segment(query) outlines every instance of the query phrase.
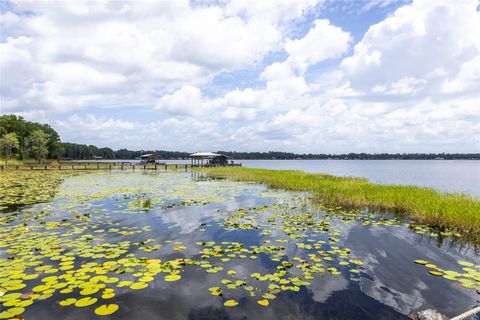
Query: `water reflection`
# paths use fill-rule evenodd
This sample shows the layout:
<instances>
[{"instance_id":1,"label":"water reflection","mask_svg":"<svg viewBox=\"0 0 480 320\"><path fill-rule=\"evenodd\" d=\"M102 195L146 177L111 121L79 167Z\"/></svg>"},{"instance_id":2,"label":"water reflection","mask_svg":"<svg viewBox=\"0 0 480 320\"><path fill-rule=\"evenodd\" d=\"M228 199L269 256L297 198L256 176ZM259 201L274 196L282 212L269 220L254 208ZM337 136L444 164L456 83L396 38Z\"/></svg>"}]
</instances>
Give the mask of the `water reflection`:
<instances>
[{"instance_id":1,"label":"water reflection","mask_svg":"<svg viewBox=\"0 0 480 320\"><path fill-rule=\"evenodd\" d=\"M424 271L425 267L411 263L420 257L424 257L433 263L441 265L446 269L455 268L457 260L467 259L472 252L461 252L452 247L448 251L443 247L438 247L435 242L428 239L423 239L406 228L399 228L392 232L384 227L370 228L354 227L348 234L346 243L349 247L363 258L369 277L361 277L360 286L363 292L405 314L427 308L435 308L451 316L459 314L476 305L480 300L469 290L441 277L435 277Z\"/></svg>"},{"instance_id":2,"label":"water reflection","mask_svg":"<svg viewBox=\"0 0 480 320\"><path fill-rule=\"evenodd\" d=\"M46 221L76 219L73 227L82 228L97 236L91 245L130 241L128 254L137 258L171 260L178 258L190 258L223 267L222 272L210 273L199 264L182 266L180 282L165 282L161 273L143 290L133 290L128 287L115 287L116 296L107 303L117 303L121 308L111 317L118 319L398 319L415 310L434 308L452 316L477 305L479 301L474 290L461 287L455 282L430 275L423 267L412 262L416 259L426 259L446 269L458 269L457 260L478 261L476 253L468 247L462 248L448 241L440 247L435 239L417 234L402 224L365 226L355 220L343 220L334 214L327 215L303 201L304 197L294 193L267 190L265 187L222 180L210 180L185 173L124 173L118 172L68 178L63 184L60 193L54 201L24 210L24 214L44 211L49 213ZM67 297L56 292L52 298L34 302L23 315L27 319L88 319L93 316L90 308L60 307L56 302ZM286 270L285 279L303 278L305 274L304 267L314 266L315 255L334 258L321 260L325 267L335 267L339 272L328 271L317 273L296 291L269 289L269 281L256 281L251 274L272 274L279 270ZM225 278L244 281L246 285L224 291L223 297L212 296L207 289L218 286ZM209 241L221 248L219 256L200 252ZM276 292L268 307L261 306L256 302L269 291ZM339 264L353 258L364 262L352 272L352 267ZM232 308L223 307L225 299L237 299L239 306ZM125 280L135 280L136 275L126 272L115 276ZM238 242L240 250L228 252L227 247ZM66 225L60 229L56 229L59 233L71 231L72 226ZM294 262L291 268L282 268L282 262ZM154 199L147 209L144 205L144 199ZM349 247L348 258L338 259L337 255L345 255ZM235 276L226 275L227 270L235 270ZM233 255L230 260L222 261L229 253ZM246 289L249 285L256 286L252 291ZM144 250L148 244L154 250ZM75 234L66 238L75 240ZM140 267L140 273L147 272Z\"/></svg>"}]
</instances>

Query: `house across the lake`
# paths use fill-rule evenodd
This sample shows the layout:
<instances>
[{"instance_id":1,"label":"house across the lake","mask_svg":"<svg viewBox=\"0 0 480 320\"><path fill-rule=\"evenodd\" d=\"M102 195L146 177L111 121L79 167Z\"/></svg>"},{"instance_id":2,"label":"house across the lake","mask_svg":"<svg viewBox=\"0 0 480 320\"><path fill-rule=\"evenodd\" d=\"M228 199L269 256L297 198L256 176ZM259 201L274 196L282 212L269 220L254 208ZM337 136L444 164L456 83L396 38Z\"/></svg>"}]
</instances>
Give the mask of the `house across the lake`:
<instances>
[{"instance_id":1,"label":"house across the lake","mask_svg":"<svg viewBox=\"0 0 480 320\"><path fill-rule=\"evenodd\" d=\"M232 161L229 162L228 157L224 155L210 152L198 152L190 155L191 161L191 166L241 166L241 164L236 164Z\"/></svg>"}]
</instances>

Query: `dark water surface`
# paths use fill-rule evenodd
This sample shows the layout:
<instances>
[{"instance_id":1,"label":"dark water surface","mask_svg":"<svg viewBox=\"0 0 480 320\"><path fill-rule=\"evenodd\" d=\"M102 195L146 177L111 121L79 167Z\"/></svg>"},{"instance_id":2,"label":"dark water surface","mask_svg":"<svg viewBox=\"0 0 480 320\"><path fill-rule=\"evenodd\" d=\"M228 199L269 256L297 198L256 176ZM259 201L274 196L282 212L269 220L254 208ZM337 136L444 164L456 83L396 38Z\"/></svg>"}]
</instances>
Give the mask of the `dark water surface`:
<instances>
[{"instance_id":1,"label":"dark water surface","mask_svg":"<svg viewBox=\"0 0 480 320\"><path fill-rule=\"evenodd\" d=\"M59 278L46 283L51 295L26 307L22 316L26 319L97 319L94 310L102 304L118 304L119 310L104 319L392 319L405 319L405 314L432 307L450 316L455 316L480 304L480 296L471 288L464 287L461 282L430 274L428 267L413 262L417 259L425 259L437 268L465 273L458 261L473 263L471 275L480 270L478 254L467 244L461 244L421 226L416 231L390 216L362 213L346 213L340 210L314 208L309 204L307 195L268 190L264 186L194 177L190 172L111 172L102 172L66 177L53 201L20 208L13 220L11 211L4 213L0 235L1 268L12 269L11 257L20 258L18 266L30 259L8 250L17 245L34 248L39 239L51 238L49 244L58 246L56 254L32 249L33 254L42 254L42 264L56 266L67 257L75 257L73 268L40 275L38 279L25 281L26 287L12 292L28 293L46 277L54 275ZM61 306L57 303L68 298L84 298L77 286L95 276L96 271L84 266L89 262L103 263L112 260L117 267L107 268L99 274L118 280L104 286L115 291L114 298L102 299L102 290L89 295L99 300L88 307ZM164 262L179 259L193 259L194 263L179 266L174 272L148 268L149 263L155 264L155 258ZM61 274L72 274L78 282L71 281L72 293L63 293L54 287L65 281ZM147 283L148 287L138 290L118 285L123 281ZM125 241L122 252L106 253L97 248L104 243L115 251ZM251 274L271 275L280 270L279 279L258 279ZM164 276L178 272L180 281L166 282ZM208 290L213 287L221 287L223 296L213 296ZM236 288L227 288L221 279L241 283ZM224 302L232 299L238 302L237 306L225 307ZM8 272L0 276L0 290L7 277ZM268 306L258 305L267 293ZM33 272L31 267L22 272L29 274ZM11 308L2 305L0 312Z\"/></svg>"}]
</instances>

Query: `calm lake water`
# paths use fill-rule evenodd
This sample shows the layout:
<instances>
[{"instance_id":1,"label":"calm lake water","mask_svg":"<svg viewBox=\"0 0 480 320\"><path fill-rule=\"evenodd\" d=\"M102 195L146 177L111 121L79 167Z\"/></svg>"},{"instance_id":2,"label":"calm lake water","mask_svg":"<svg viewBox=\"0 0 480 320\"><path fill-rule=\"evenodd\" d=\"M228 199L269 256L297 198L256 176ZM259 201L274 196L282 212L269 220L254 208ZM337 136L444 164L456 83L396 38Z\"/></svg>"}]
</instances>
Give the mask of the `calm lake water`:
<instances>
[{"instance_id":1,"label":"calm lake water","mask_svg":"<svg viewBox=\"0 0 480 320\"><path fill-rule=\"evenodd\" d=\"M373 182L391 184L412 185L430 187L445 192L465 193L480 198L480 161L474 160L363 160L238 160L244 167L273 169L302 170L307 172L324 173L341 176L347 176L364 177ZM172 160L167 160L166 163L189 163L188 161Z\"/></svg>"},{"instance_id":2,"label":"calm lake water","mask_svg":"<svg viewBox=\"0 0 480 320\"><path fill-rule=\"evenodd\" d=\"M257 168L303 170L307 172L318 172L327 173L340 176L348 176L365 177L371 181L380 183L424 186L431 187L444 192L457 192L464 193L480 197L480 161L471 160L449 160L447 161L435 160L322 160L243 160L243 165L247 167Z\"/></svg>"},{"instance_id":3,"label":"calm lake water","mask_svg":"<svg viewBox=\"0 0 480 320\"><path fill-rule=\"evenodd\" d=\"M411 226L390 216L313 207L305 194L269 190L260 185L210 179L187 172L167 172L125 171L76 173L26 172L2 172L3 189L0 198L0 265L2 272L0 279L1 302L0 312L20 312L24 319L94 319L97 308L104 304L116 304L119 308L108 319L376 319L403 319L412 311L435 308L451 317L480 304L480 298L474 288L480 281L479 254L471 247L437 233L425 226ZM82 306L79 300L89 298L92 305ZM28 179L29 184L23 187L17 183ZM236 306L224 306L231 299ZM413 262L419 259L425 260L424 265ZM30 189L43 182L46 186Z\"/></svg>"}]
</instances>

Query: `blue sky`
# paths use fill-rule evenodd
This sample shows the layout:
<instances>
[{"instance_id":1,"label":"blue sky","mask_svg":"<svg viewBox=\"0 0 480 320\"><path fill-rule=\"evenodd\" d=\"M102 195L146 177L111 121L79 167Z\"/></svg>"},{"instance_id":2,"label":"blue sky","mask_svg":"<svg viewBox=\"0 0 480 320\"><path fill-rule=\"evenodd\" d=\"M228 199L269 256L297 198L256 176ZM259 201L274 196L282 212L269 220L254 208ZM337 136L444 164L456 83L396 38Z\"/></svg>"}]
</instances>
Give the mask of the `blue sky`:
<instances>
[{"instance_id":1,"label":"blue sky","mask_svg":"<svg viewBox=\"0 0 480 320\"><path fill-rule=\"evenodd\" d=\"M196 2L180 1L146 2L106 1L0 1L1 20L0 51L0 114L14 113L34 121L50 123L65 141L129 149L280 151L331 153L352 152L480 152L480 19L477 1L408 1L386 0L356 1L321 1L317 0Z\"/></svg>"}]
</instances>

